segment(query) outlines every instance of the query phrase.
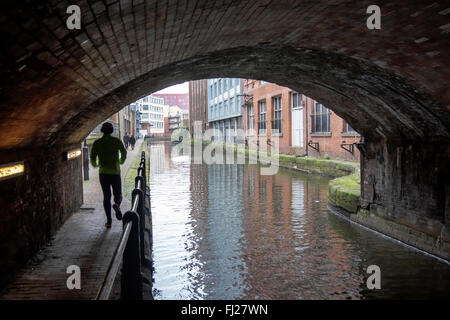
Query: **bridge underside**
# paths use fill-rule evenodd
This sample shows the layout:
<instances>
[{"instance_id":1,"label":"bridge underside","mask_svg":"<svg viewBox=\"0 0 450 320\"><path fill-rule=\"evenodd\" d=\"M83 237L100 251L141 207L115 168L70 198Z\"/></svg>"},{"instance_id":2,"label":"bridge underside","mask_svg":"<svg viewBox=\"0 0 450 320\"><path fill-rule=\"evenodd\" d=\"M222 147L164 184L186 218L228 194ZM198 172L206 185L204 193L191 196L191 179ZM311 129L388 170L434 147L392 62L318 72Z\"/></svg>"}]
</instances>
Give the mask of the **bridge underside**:
<instances>
[{"instance_id":1,"label":"bridge underside","mask_svg":"<svg viewBox=\"0 0 450 320\"><path fill-rule=\"evenodd\" d=\"M70 1L80 6L82 14L82 30L69 30L65 27L67 1L5 1L1 3L0 24L3 45L0 54L1 71L0 112L0 163L25 161L25 176L0 182L2 214L0 244L2 274L6 273L36 250L82 202L81 160L63 161L62 153L77 146L96 125L131 102L151 92L188 80L217 77L237 77L261 79L282 85L303 93L328 106L366 138L366 146L362 156L362 212L366 224L448 259L450 236L449 186L450 94L448 88L450 72L447 66L449 50L449 9L438 3L429 4L403 0L392 3L381 1L382 25L381 30L368 30L366 24L368 1L356 1L351 7L346 0L320 3L313 1L272 1L262 0L213 2L209 1L175 1L169 4L158 1Z\"/></svg>"}]
</instances>

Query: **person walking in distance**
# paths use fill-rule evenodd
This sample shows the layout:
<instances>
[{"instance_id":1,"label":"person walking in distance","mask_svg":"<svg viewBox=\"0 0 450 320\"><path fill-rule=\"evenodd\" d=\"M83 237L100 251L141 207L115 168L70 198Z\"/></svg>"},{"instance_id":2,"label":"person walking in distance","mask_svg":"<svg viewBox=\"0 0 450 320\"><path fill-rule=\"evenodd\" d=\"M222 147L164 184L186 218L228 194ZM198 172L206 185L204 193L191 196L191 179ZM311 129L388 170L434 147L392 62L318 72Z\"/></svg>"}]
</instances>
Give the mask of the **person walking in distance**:
<instances>
[{"instance_id":1,"label":"person walking in distance","mask_svg":"<svg viewBox=\"0 0 450 320\"><path fill-rule=\"evenodd\" d=\"M110 228L112 223L111 214L111 187L114 198L113 208L118 220L122 220L122 214L120 209L120 205L122 201L121 178L120 173L120 165L126 161L127 152L121 140L111 136L114 129L111 123L106 122L101 126L102 137L94 142L91 151L90 158L91 162L94 167L99 167L99 178L104 198L103 205L107 220L105 227Z\"/></svg>"},{"instance_id":2,"label":"person walking in distance","mask_svg":"<svg viewBox=\"0 0 450 320\"><path fill-rule=\"evenodd\" d=\"M135 147L136 140L134 136L135 135L132 135L129 140L129 142L131 146L132 150L134 150L134 145Z\"/></svg>"}]
</instances>

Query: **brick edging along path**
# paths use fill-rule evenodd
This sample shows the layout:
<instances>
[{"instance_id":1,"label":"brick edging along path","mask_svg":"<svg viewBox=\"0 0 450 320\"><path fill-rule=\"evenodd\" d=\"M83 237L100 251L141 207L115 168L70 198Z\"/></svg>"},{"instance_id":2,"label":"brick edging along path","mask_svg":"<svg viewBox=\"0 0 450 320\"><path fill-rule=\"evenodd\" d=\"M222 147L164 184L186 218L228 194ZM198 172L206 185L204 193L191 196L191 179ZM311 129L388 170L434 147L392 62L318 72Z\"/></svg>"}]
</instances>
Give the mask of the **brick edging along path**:
<instances>
[{"instance_id":1,"label":"brick edging along path","mask_svg":"<svg viewBox=\"0 0 450 320\"><path fill-rule=\"evenodd\" d=\"M106 229L104 225L106 221L102 203L103 198L98 175L98 169L91 167L89 174L90 180L84 182L84 204L81 209L70 217L57 232L51 244L45 247L24 267L18 273L5 289L0 299L27 299L38 300L43 299L47 300L60 299L94 299L105 275L122 231L122 222L116 220L113 213L113 221L111 229ZM66 283L69 275L66 268L71 265L76 265L80 267L81 275L81 289L68 289ZM138 155L140 157L140 151L143 140L137 140L134 151L129 148L126 162L121 166L122 188L123 181L130 166ZM121 207L123 213L127 211L131 205L129 200L124 197Z\"/></svg>"}]
</instances>

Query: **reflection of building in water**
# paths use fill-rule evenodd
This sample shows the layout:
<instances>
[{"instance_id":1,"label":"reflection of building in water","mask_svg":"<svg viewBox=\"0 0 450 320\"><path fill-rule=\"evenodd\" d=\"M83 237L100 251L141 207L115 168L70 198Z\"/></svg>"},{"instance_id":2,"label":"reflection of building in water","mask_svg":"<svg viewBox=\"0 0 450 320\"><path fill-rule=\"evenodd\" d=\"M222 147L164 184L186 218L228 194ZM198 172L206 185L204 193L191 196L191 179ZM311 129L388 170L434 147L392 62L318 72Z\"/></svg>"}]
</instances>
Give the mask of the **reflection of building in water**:
<instances>
[{"instance_id":1,"label":"reflection of building in water","mask_svg":"<svg viewBox=\"0 0 450 320\"><path fill-rule=\"evenodd\" d=\"M327 235L334 233L327 222L329 213L326 207L326 190L317 177L293 175L284 171L272 176L260 176L259 166L247 166L243 176L243 200L244 212L242 224L245 237L243 255L248 271L246 282L247 291L245 298L252 299L256 296L262 299L273 299L330 298L329 294L339 291L339 287L346 287L341 283L346 280L351 267L350 254L344 250L342 244L332 240ZM324 279L320 274L327 274ZM329 281L332 276L334 281Z\"/></svg>"},{"instance_id":2,"label":"reflection of building in water","mask_svg":"<svg viewBox=\"0 0 450 320\"><path fill-rule=\"evenodd\" d=\"M150 152L150 177L154 174L163 173L165 168L165 145L163 144L153 144L149 146Z\"/></svg>"},{"instance_id":3,"label":"reflection of building in water","mask_svg":"<svg viewBox=\"0 0 450 320\"><path fill-rule=\"evenodd\" d=\"M198 271L197 277L191 277L190 282L192 287L191 290L197 294L200 299L204 294L207 281L203 267L207 263L204 258L205 253L209 250L207 237L208 231L209 185L209 179L208 166L201 164L195 164L191 161L190 168L190 216L192 231L188 238L185 245L193 255L189 262L188 269Z\"/></svg>"},{"instance_id":4,"label":"reflection of building in water","mask_svg":"<svg viewBox=\"0 0 450 320\"><path fill-rule=\"evenodd\" d=\"M296 268L287 268L295 256L295 251L291 244L293 236L291 220L291 206L292 194L290 176L272 175L260 176L260 166L247 166L243 178L243 200L244 212L243 225L246 245L244 252L244 257L248 270L246 299L252 299L256 298L267 299L280 298L285 290L286 280L296 278ZM280 285L278 289L274 287L274 281ZM272 290L265 289L270 287Z\"/></svg>"},{"instance_id":5,"label":"reflection of building in water","mask_svg":"<svg viewBox=\"0 0 450 320\"><path fill-rule=\"evenodd\" d=\"M208 166L204 166L203 164L197 164L191 163L190 178L190 191L191 195L192 207L191 214L193 218L204 216L208 214L209 198L209 181Z\"/></svg>"},{"instance_id":6,"label":"reflection of building in water","mask_svg":"<svg viewBox=\"0 0 450 320\"><path fill-rule=\"evenodd\" d=\"M204 235L212 257L208 258L208 262L205 267L214 282L210 288L205 287L205 292L209 292L209 297L213 299L221 299L242 297L244 293L246 271L246 267L241 255L242 246L241 242L243 234L242 223L242 185L243 165L227 165L210 165L208 170L209 180L209 213L207 223L208 227L207 234Z\"/></svg>"}]
</instances>

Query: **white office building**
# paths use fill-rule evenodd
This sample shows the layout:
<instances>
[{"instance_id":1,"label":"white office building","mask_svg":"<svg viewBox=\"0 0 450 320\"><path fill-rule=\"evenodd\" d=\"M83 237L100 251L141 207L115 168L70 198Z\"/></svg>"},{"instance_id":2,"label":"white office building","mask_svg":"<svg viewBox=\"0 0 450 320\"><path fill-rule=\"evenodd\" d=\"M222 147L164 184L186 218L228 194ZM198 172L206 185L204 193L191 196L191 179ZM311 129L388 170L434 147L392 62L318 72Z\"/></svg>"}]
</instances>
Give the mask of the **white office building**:
<instances>
[{"instance_id":1,"label":"white office building","mask_svg":"<svg viewBox=\"0 0 450 320\"><path fill-rule=\"evenodd\" d=\"M149 95L137 101L139 105L141 132L144 135L150 135L159 136L163 135L165 130L164 125L164 116L165 110L168 106L164 105L164 99L162 98Z\"/></svg>"}]
</instances>

